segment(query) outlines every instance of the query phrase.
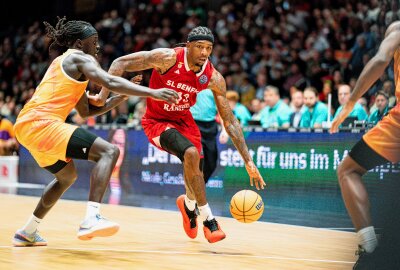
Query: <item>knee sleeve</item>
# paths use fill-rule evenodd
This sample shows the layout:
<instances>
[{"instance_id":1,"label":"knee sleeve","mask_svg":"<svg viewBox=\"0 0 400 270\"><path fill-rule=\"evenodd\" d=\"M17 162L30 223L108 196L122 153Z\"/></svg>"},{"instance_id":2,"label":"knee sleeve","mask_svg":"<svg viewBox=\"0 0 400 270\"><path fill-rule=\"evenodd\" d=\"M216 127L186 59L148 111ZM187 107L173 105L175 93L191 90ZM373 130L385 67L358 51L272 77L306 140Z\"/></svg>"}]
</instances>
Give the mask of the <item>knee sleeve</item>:
<instances>
[{"instance_id":1,"label":"knee sleeve","mask_svg":"<svg viewBox=\"0 0 400 270\"><path fill-rule=\"evenodd\" d=\"M165 131L160 135L160 144L163 149L175 155L176 156L183 162L185 151L190 147L194 147L193 143L192 143L185 137L175 129L169 129Z\"/></svg>"}]
</instances>

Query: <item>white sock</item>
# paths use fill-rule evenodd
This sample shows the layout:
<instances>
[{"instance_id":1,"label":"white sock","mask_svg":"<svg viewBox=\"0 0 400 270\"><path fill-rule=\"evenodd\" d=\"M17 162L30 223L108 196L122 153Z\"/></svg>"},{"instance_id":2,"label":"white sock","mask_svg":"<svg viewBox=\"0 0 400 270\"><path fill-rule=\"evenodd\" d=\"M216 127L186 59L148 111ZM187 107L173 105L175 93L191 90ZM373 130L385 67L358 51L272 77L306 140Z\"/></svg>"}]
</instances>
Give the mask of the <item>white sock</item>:
<instances>
[{"instance_id":1,"label":"white sock","mask_svg":"<svg viewBox=\"0 0 400 270\"><path fill-rule=\"evenodd\" d=\"M100 203L91 201L88 201L86 215L85 219L89 219L87 218L93 217L100 213Z\"/></svg>"},{"instance_id":2,"label":"white sock","mask_svg":"<svg viewBox=\"0 0 400 270\"><path fill-rule=\"evenodd\" d=\"M361 246L367 253L371 253L374 251L378 244L377 238L373 226L369 226L358 231L357 233L358 241Z\"/></svg>"},{"instance_id":3,"label":"white sock","mask_svg":"<svg viewBox=\"0 0 400 270\"><path fill-rule=\"evenodd\" d=\"M202 206L198 206L199 211L200 215L200 216L204 221L207 220L212 220L214 217L212 213L211 209L208 203L206 205Z\"/></svg>"},{"instance_id":4,"label":"white sock","mask_svg":"<svg viewBox=\"0 0 400 270\"><path fill-rule=\"evenodd\" d=\"M185 195L185 204L187 208L191 211L194 211L195 209L196 204L196 200L192 200L188 198L189 197Z\"/></svg>"},{"instance_id":5,"label":"white sock","mask_svg":"<svg viewBox=\"0 0 400 270\"><path fill-rule=\"evenodd\" d=\"M38 218L32 214L28 221L22 229L23 230L29 234L30 234L34 233L37 229L37 228L42 220Z\"/></svg>"}]
</instances>

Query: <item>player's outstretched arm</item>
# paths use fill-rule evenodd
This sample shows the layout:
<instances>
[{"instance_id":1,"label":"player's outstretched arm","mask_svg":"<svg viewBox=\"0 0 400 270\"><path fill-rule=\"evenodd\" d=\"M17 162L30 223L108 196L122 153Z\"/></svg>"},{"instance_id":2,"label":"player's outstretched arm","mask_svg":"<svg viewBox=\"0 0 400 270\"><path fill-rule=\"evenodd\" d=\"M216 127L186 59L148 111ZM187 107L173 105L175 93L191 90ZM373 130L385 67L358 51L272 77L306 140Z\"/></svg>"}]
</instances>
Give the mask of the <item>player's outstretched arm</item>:
<instances>
[{"instance_id":1,"label":"player's outstretched arm","mask_svg":"<svg viewBox=\"0 0 400 270\"><path fill-rule=\"evenodd\" d=\"M122 76L124 72L133 72L145 70L150 69L155 69L161 74L165 72L169 69L175 64L176 60L176 52L172 49L164 48L160 48L150 51L146 51L138 52L123 56L118 58L113 61L109 70L108 73L115 76ZM109 89L103 87L100 92L96 103L90 102L94 105L98 106L102 106L107 98L109 94Z\"/></svg>"},{"instance_id":2,"label":"player's outstretched arm","mask_svg":"<svg viewBox=\"0 0 400 270\"><path fill-rule=\"evenodd\" d=\"M116 95L109 98L107 100L103 106L99 107L95 106L91 106L88 102L87 94L83 94L81 98L78 102L75 107L81 117L85 119L86 118L91 116L95 116L103 114L109 111L120 104L124 101L128 99L128 96L120 95Z\"/></svg>"},{"instance_id":3,"label":"player's outstretched arm","mask_svg":"<svg viewBox=\"0 0 400 270\"><path fill-rule=\"evenodd\" d=\"M337 132L340 125L352 111L354 106L357 101L373 84L383 73L391 61L394 55L395 51L399 48L400 44L400 20L391 24L388 28L386 32L385 37L380 46L378 51L374 57L368 62L362 71L360 75L352 92L350 99L343 109L339 114L335 120L334 120L330 129L330 132L333 133Z\"/></svg>"},{"instance_id":4,"label":"player's outstretched arm","mask_svg":"<svg viewBox=\"0 0 400 270\"><path fill-rule=\"evenodd\" d=\"M135 96L148 97L158 100L162 100L171 103L176 103L179 97L177 93L173 90L165 88L154 90L147 87L141 86L133 83L123 78L111 75L106 72L99 67L97 61L92 57L88 55L74 54L73 53L74 57L73 61L76 65L78 70L86 76L86 78L92 81L97 84L101 85L108 88L113 92L124 95L131 95Z\"/></svg>"},{"instance_id":5,"label":"player's outstretched arm","mask_svg":"<svg viewBox=\"0 0 400 270\"><path fill-rule=\"evenodd\" d=\"M251 186L255 185L258 190L261 188L264 189L265 183L262 177L254 163L250 154L243 135L241 127L237 119L233 114L228 102L226 98L226 84L224 79L218 71L214 70L212 77L208 86L213 92L219 114L223 121L224 126L226 131L230 137L233 143L241 155L245 163L246 169L248 173L250 178L250 182Z\"/></svg>"}]
</instances>

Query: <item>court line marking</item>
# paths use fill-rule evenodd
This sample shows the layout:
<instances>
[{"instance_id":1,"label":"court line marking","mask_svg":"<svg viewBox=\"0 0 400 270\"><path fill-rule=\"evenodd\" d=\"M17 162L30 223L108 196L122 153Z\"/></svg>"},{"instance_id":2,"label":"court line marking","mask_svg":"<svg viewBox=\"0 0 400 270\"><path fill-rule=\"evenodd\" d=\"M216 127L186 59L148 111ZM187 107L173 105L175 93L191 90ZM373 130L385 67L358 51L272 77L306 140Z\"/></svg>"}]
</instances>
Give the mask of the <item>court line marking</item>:
<instances>
[{"instance_id":1,"label":"court line marking","mask_svg":"<svg viewBox=\"0 0 400 270\"><path fill-rule=\"evenodd\" d=\"M170 254L179 255L195 255L216 256L236 258L246 258L269 259L275 260L296 261L312 262L329 263L352 264L356 262L350 261L326 260L317 259L297 258L274 256L251 255L237 254L228 254L213 252L209 253L199 252L170 251L154 250L146 250L132 249L128 250L124 249L113 249L91 248L72 248L42 247L38 248L45 249L61 250L82 251L98 251L126 253L136 253L151 254L155 254L172 255ZM4 246L0 246L0 249L24 250L25 249L20 247Z\"/></svg>"},{"instance_id":2,"label":"court line marking","mask_svg":"<svg viewBox=\"0 0 400 270\"><path fill-rule=\"evenodd\" d=\"M349 234L347 233L355 234L354 228L347 228L325 227L316 227L300 225L289 224L273 222L265 221L258 221L254 223L270 224L275 225L279 225L291 227L296 227L308 229L326 230L331 231L333 230L342 233ZM162 211L164 212L179 213L179 210L163 209L137 206L127 205L113 205L119 207L126 208L130 208L146 210ZM0 193L0 195L12 196L15 197L38 198L37 196L26 195L12 194ZM61 199L58 201L65 201L63 202L82 204L80 203L85 203L88 201L79 200L65 199ZM32 186L36 186L36 188L43 188L47 185L35 184L31 184ZM226 216L221 216L219 217L233 219L232 217ZM30 184L26 183L18 183L21 184ZM105 206L109 204L103 203ZM1 183L0 186L1 188Z\"/></svg>"},{"instance_id":3,"label":"court line marking","mask_svg":"<svg viewBox=\"0 0 400 270\"><path fill-rule=\"evenodd\" d=\"M355 232L355 228L348 227L350 228L342 227L320 227L317 229L321 229L334 230L346 230L350 231Z\"/></svg>"}]
</instances>

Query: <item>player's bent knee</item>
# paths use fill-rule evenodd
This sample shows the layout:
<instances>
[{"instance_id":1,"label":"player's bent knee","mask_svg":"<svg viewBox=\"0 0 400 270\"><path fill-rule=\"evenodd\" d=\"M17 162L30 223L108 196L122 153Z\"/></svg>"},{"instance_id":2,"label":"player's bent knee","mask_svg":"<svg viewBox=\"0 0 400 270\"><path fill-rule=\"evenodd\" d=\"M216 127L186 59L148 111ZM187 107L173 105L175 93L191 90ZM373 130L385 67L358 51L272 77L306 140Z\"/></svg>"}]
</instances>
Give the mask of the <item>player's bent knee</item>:
<instances>
[{"instance_id":1,"label":"player's bent knee","mask_svg":"<svg viewBox=\"0 0 400 270\"><path fill-rule=\"evenodd\" d=\"M360 176L361 177L362 175L363 174L354 167L355 162L352 162L352 160L348 158L345 158L339 165L337 169L337 175L340 186L341 185L347 181L351 181L352 179L352 177L351 176L356 174Z\"/></svg>"},{"instance_id":2,"label":"player's bent knee","mask_svg":"<svg viewBox=\"0 0 400 270\"><path fill-rule=\"evenodd\" d=\"M200 160L200 156L196 147L193 146L186 149L184 156L184 160L188 162L191 162Z\"/></svg>"},{"instance_id":3,"label":"player's bent knee","mask_svg":"<svg viewBox=\"0 0 400 270\"><path fill-rule=\"evenodd\" d=\"M120 154L120 150L116 145L112 145L112 151L111 149L113 157L118 158Z\"/></svg>"},{"instance_id":4,"label":"player's bent knee","mask_svg":"<svg viewBox=\"0 0 400 270\"><path fill-rule=\"evenodd\" d=\"M101 154L102 157L108 157L114 160L115 158L115 160L119 157L120 153L120 151L118 147L112 144L109 144L104 150Z\"/></svg>"},{"instance_id":5,"label":"player's bent knee","mask_svg":"<svg viewBox=\"0 0 400 270\"><path fill-rule=\"evenodd\" d=\"M338 167L336 172L339 183L341 183L343 180L345 176L346 172L345 165L344 167L343 163L340 163Z\"/></svg>"}]
</instances>

